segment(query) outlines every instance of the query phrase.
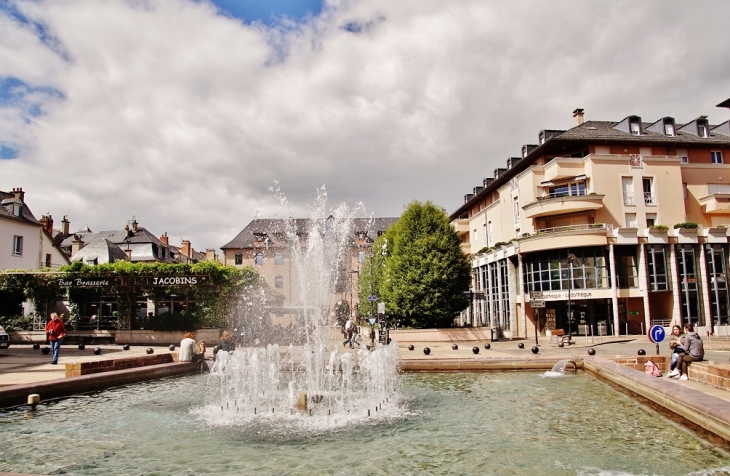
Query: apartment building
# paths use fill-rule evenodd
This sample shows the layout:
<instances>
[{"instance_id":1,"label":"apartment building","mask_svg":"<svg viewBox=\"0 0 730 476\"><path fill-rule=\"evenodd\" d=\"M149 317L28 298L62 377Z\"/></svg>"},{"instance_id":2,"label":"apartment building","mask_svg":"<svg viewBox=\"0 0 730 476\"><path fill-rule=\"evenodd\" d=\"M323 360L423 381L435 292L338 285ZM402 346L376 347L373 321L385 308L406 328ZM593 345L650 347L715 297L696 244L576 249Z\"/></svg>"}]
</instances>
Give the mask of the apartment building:
<instances>
[{"instance_id":1,"label":"apartment building","mask_svg":"<svg viewBox=\"0 0 730 476\"><path fill-rule=\"evenodd\" d=\"M361 267L371 252L373 242L399 219L394 217L358 218L339 220L331 216L321 223L310 219L256 219L250 222L233 240L221 247L223 254L223 265L252 266L283 299L282 306L274 311L279 318L277 323L284 325L306 305L307 294L320 292L311 286L325 275L330 279L335 293L331 298L332 303L346 302L353 316L357 316L359 280ZM320 249L319 252L308 251L310 241L314 236L323 237L336 227L341 229L332 236L342 234L342 227L346 227L344 240L345 256L331 255ZM331 266L336 269L326 270L322 266Z\"/></svg>"},{"instance_id":2,"label":"apartment building","mask_svg":"<svg viewBox=\"0 0 730 476\"><path fill-rule=\"evenodd\" d=\"M583 109L574 110L575 126L568 130L540 130L536 143L522 146L520 156L507 159L506 165L464 196L464 202L449 218L462 239L462 250L471 257L473 272L472 303L459 319L461 325L490 326L507 335L527 337L558 328L575 335L642 334L655 324L692 322L703 332L727 333L729 300L727 277L730 216L730 122L712 125L705 115L683 124L668 116L647 121L635 114L617 121L585 121ZM730 99L717 106L730 107Z\"/></svg>"}]
</instances>

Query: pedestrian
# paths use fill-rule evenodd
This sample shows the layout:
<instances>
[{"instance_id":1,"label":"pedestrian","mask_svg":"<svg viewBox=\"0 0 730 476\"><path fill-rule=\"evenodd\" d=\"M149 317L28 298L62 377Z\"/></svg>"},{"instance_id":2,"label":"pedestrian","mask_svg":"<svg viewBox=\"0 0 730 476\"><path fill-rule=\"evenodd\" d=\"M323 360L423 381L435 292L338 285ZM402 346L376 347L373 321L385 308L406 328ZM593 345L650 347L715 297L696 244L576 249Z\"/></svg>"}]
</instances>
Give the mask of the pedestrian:
<instances>
[{"instance_id":1,"label":"pedestrian","mask_svg":"<svg viewBox=\"0 0 730 476\"><path fill-rule=\"evenodd\" d=\"M218 351L222 351L233 352L235 349L235 344L233 340L232 335L227 331L223 331L220 337L218 345Z\"/></svg>"},{"instance_id":2,"label":"pedestrian","mask_svg":"<svg viewBox=\"0 0 730 476\"><path fill-rule=\"evenodd\" d=\"M346 339L343 343L343 346L347 346L348 342L351 349L353 347L352 341L353 337L353 329L354 325L352 321L351 316L346 322L344 328L344 332Z\"/></svg>"},{"instance_id":3,"label":"pedestrian","mask_svg":"<svg viewBox=\"0 0 730 476\"><path fill-rule=\"evenodd\" d=\"M675 324L672 328L671 340L669 346L672 351L670 362L670 371L667 376L669 378L679 377L680 373L676 368L679 357L685 353L685 349L684 349L682 329L679 325Z\"/></svg>"},{"instance_id":4,"label":"pedestrian","mask_svg":"<svg viewBox=\"0 0 730 476\"><path fill-rule=\"evenodd\" d=\"M195 334L191 332L186 332L180 344L180 348L178 356L178 362L192 362L196 354L196 347Z\"/></svg>"},{"instance_id":5,"label":"pedestrian","mask_svg":"<svg viewBox=\"0 0 730 476\"><path fill-rule=\"evenodd\" d=\"M46 330L51 347L52 353L52 360L50 364L57 365L60 351L60 347L66 334L66 329L64 323L57 313L54 312L50 314L51 320L47 323Z\"/></svg>"},{"instance_id":6,"label":"pedestrian","mask_svg":"<svg viewBox=\"0 0 730 476\"><path fill-rule=\"evenodd\" d=\"M693 331L693 327L691 323L686 323L684 327L685 336L684 343L685 354L679 356L677 364L677 368L679 369L679 380L688 380L688 367L691 362L702 361L704 358L704 348L703 343L698 333Z\"/></svg>"}]
</instances>

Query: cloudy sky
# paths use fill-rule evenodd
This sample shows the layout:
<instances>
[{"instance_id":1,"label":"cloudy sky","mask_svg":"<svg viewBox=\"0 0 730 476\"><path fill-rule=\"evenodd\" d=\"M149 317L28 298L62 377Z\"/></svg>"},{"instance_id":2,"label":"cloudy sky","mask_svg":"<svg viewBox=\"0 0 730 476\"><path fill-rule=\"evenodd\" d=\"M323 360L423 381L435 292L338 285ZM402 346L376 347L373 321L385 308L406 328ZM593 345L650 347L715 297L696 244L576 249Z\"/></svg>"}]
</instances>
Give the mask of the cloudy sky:
<instances>
[{"instance_id":1,"label":"cloudy sky","mask_svg":"<svg viewBox=\"0 0 730 476\"><path fill-rule=\"evenodd\" d=\"M536 143L539 130L572 128L571 110L582 107L588 120L619 120L632 113L651 121L668 114L683 123L705 114L713 125L730 119L730 111L714 107L730 96L730 1L693 2L669 0L637 1L333 0L320 1L250 0L74 0L0 1L0 191L23 187L28 204L37 216L50 212L57 222L67 214L73 231L87 225L93 230L120 228L133 216L157 235L167 232L173 245L190 238L195 249L220 248L255 217L274 214L270 187L279 186L299 216L304 216L319 187L325 186L330 202L362 203L375 216L397 216L411 200L430 200L453 212L469 191L528 143Z\"/></svg>"}]
</instances>

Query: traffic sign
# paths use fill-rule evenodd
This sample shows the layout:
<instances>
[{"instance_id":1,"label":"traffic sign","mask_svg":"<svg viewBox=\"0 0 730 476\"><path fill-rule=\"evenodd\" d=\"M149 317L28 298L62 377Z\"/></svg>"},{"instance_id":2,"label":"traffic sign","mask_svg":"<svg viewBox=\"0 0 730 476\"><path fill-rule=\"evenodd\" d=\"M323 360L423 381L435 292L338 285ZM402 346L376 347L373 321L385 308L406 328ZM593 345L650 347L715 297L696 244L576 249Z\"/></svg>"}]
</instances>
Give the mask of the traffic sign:
<instances>
[{"instance_id":1,"label":"traffic sign","mask_svg":"<svg viewBox=\"0 0 730 476\"><path fill-rule=\"evenodd\" d=\"M369 322L371 326L374 326L375 321L376 323L376 318L372 317L368 319Z\"/></svg>"},{"instance_id":2,"label":"traffic sign","mask_svg":"<svg viewBox=\"0 0 730 476\"><path fill-rule=\"evenodd\" d=\"M382 302L377 304L377 310L378 314L385 314L385 303Z\"/></svg>"},{"instance_id":3,"label":"traffic sign","mask_svg":"<svg viewBox=\"0 0 730 476\"><path fill-rule=\"evenodd\" d=\"M534 300L530 300L530 304L531 308L535 309L536 308L544 308L546 307L545 302L544 300L536 300L532 299Z\"/></svg>"},{"instance_id":4,"label":"traffic sign","mask_svg":"<svg viewBox=\"0 0 730 476\"><path fill-rule=\"evenodd\" d=\"M662 342L665 338L666 333L663 327L659 325L655 325L651 327L651 328L648 334L649 339L654 343L658 343Z\"/></svg>"},{"instance_id":5,"label":"traffic sign","mask_svg":"<svg viewBox=\"0 0 730 476\"><path fill-rule=\"evenodd\" d=\"M533 300L542 300L543 298L543 292L541 291L531 291L530 294L530 298Z\"/></svg>"},{"instance_id":6,"label":"traffic sign","mask_svg":"<svg viewBox=\"0 0 730 476\"><path fill-rule=\"evenodd\" d=\"M374 295L371 295L367 298L369 302L374 302L378 300L378 297Z\"/></svg>"}]
</instances>

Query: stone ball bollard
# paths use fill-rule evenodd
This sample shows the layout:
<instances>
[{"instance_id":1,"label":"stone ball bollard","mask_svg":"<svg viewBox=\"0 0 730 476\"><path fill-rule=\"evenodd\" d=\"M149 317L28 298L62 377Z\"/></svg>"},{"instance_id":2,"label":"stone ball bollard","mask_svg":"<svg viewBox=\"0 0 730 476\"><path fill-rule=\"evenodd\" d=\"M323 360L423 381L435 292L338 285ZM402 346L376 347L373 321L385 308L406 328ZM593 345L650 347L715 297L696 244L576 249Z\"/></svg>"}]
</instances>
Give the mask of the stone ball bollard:
<instances>
[{"instance_id":1,"label":"stone ball bollard","mask_svg":"<svg viewBox=\"0 0 730 476\"><path fill-rule=\"evenodd\" d=\"M102 353L102 349L99 347L95 347L93 351L94 354L96 355L100 355Z\"/></svg>"},{"instance_id":2,"label":"stone ball bollard","mask_svg":"<svg viewBox=\"0 0 730 476\"><path fill-rule=\"evenodd\" d=\"M643 349L639 349L637 352L637 354L641 356L646 355L646 351Z\"/></svg>"},{"instance_id":3,"label":"stone ball bollard","mask_svg":"<svg viewBox=\"0 0 730 476\"><path fill-rule=\"evenodd\" d=\"M79 344L78 346L78 350L85 350L85 345L83 344Z\"/></svg>"},{"instance_id":4,"label":"stone ball bollard","mask_svg":"<svg viewBox=\"0 0 730 476\"><path fill-rule=\"evenodd\" d=\"M41 350L42 354L44 355L48 355L50 352L50 348L48 347L43 347Z\"/></svg>"},{"instance_id":5,"label":"stone ball bollard","mask_svg":"<svg viewBox=\"0 0 730 476\"><path fill-rule=\"evenodd\" d=\"M533 354L538 354L539 350L540 349L536 346L532 346L531 350Z\"/></svg>"},{"instance_id":6,"label":"stone ball bollard","mask_svg":"<svg viewBox=\"0 0 730 476\"><path fill-rule=\"evenodd\" d=\"M476 346L472 348L473 355L474 354L479 354L480 350L478 346Z\"/></svg>"},{"instance_id":7,"label":"stone ball bollard","mask_svg":"<svg viewBox=\"0 0 730 476\"><path fill-rule=\"evenodd\" d=\"M169 347L168 347L170 351L174 351L175 349L175 345L169 345Z\"/></svg>"},{"instance_id":8,"label":"stone ball bollard","mask_svg":"<svg viewBox=\"0 0 730 476\"><path fill-rule=\"evenodd\" d=\"M558 342L558 347L562 348L564 347L564 343L562 340Z\"/></svg>"},{"instance_id":9,"label":"stone ball bollard","mask_svg":"<svg viewBox=\"0 0 730 476\"><path fill-rule=\"evenodd\" d=\"M408 348L409 351L413 351L415 347L413 346L415 345L409 345Z\"/></svg>"},{"instance_id":10,"label":"stone ball bollard","mask_svg":"<svg viewBox=\"0 0 730 476\"><path fill-rule=\"evenodd\" d=\"M39 343L34 343L32 347L35 350L39 350L41 346L40 345Z\"/></svg>"},{"instance_id":11,"label":"stone ball bollard","mask_svg":"<svg viewBox=\"0 0 730 476\"><path fill-rule=\"evenodd\" d=\"M458 345L456 344L452 344L451 348L453 349L451 350L458 350Z\"/></svg>"},{"instance_id":12,"label":"stone ball bollard","mask_svg":"<svg viewBox=\"0 0 730 476\"><path fill-rule=\"evenodd\" d=\"M146 351L147 354L152 354L154 353L154 349L150 347L151 348L147 348Z\"/></svg>"},{"instance_id":13,"label":"stone ball bollard","mask_svg":"<svg viewBox=\"0 0 730 476\"><path fill-rule=\"evenodd\" d=\"M596 350L593 348L589 348L587 351L588 354L590 355L594 355L596 354Z\"/></svg>"},{"instance_id":14,"label":"stone ball bollard","mask_svg":"<svg viewBox=\"0 0 730 476\"><path fill-rule=\"evenodd\" d=\"M484 349L487 350L489 350L491 347L490 343L485 343L484 345Z\"/></svg>"},{"instance_id":15,"label":"stone ball bollard","mask_svg":"<svg viewBox=\"0 0 730 476\"><path fill-rule=\"evenodd\" d=\"M123 347L123 350L127 351L130 350L130 346L129 344L125 344Z\"/></svg>"},{"instance_id":16,"label":"stone ball bollard","mask_svg":"<svg viewBox=\"0 0 730 476\"><path fill-rule=\"evenodd\" d=\"M425 355L429 355L431 351L429 347L425 347L423 350L423 352Z\"/></svg>"},{"instance_id":17,"label":"stone ball bollard","mask_svg":"<svg viewBox=\"0 0 730 476\"><path fill-rule=\"evenodd\" d=\"M518 346L518 348L523 349L524 349L525 345L524 347L524 343L519 343Z\"/></svg>"}]
</instances>

